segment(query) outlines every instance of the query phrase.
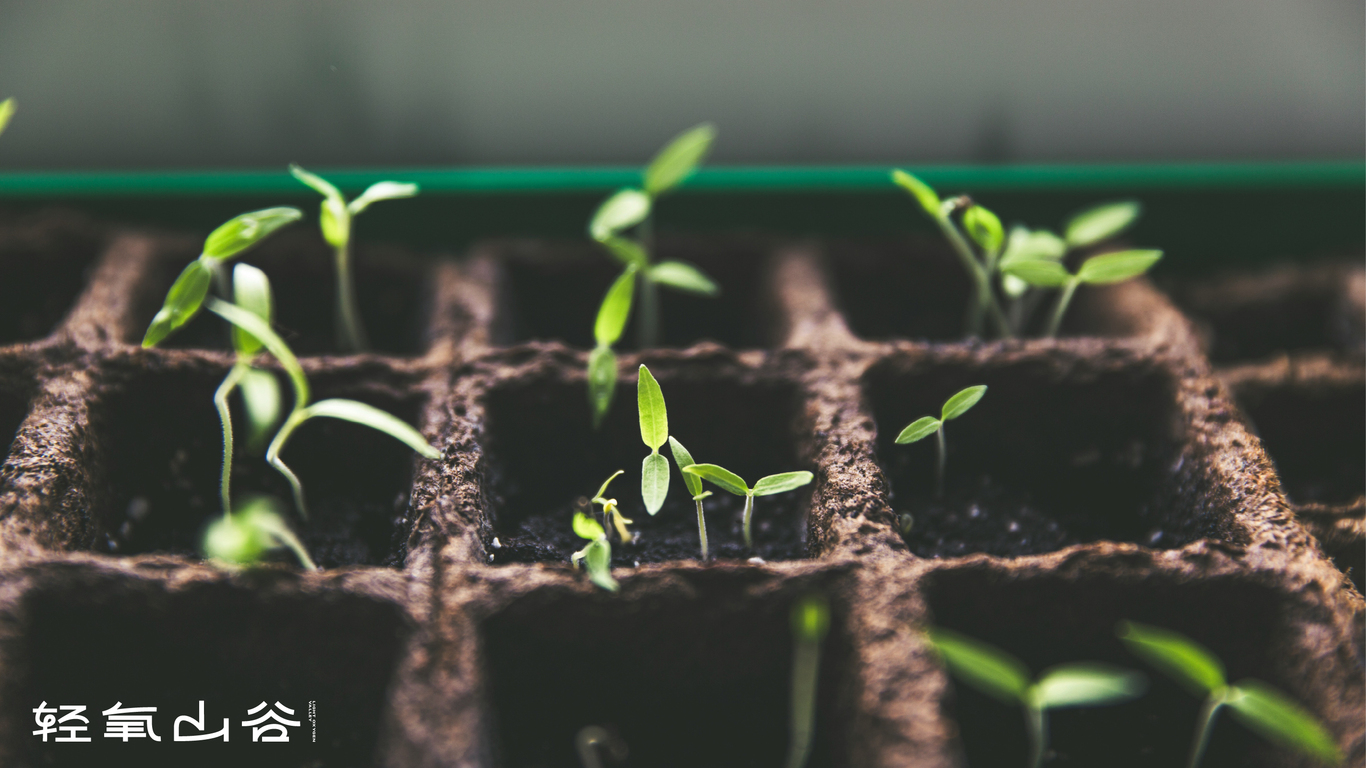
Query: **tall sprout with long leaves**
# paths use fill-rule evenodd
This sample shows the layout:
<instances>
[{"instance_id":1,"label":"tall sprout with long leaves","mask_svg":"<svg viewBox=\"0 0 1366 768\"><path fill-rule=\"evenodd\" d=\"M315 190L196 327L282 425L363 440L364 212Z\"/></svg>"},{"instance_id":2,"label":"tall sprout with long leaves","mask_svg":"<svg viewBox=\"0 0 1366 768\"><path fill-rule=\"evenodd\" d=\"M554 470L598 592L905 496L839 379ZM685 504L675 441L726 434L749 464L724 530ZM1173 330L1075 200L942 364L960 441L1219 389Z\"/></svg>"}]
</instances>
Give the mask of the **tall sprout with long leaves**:
<instances>
[{"instance_id":1,"label":"tall sprout with long leaves","mask_svg":"<svg viewBox=\"0 0 1366 768\"><path fill-rule=\"evenodd\" d=\"M344 351L353 352L365 351L369 345L359 310L351 266L350 249L353 219L377 201L412 197L418 193L418 184L383 181L373 184L349 203L333 184L295 164L290 164L290 172L295 178L324 196L320 213L320 227L324 238L333 249L337 281L336 322L337 345Z\"/></svg>"}]
</instances>

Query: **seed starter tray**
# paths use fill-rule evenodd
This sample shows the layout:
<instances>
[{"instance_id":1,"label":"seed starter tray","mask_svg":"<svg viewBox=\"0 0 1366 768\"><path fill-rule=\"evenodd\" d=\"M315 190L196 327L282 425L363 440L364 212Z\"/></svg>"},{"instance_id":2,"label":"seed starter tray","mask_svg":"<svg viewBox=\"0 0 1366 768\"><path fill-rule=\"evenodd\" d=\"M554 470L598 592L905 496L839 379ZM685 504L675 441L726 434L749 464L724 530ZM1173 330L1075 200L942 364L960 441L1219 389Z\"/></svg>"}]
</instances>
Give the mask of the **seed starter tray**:
<instances>
[{"instance_id":1,"label":"seed starter tray","mask_svg":"<svg viewBox=\"0 0 1366 768\"><path fill-rule=\"evenodd\" d=\"M386 437L339 422L308 425L286 454L310 493L314 516L300 531L321 572L281 563L232 572L202 562L194 551L203 526L216 515L221 433L209 397L233 361L220 322L201 316L162 350L137 345L171 280L196 252L196 237L113 228L50 212L0 220L0 271L10 313L0 319L0 428L15 433L0 480L0 765L79 765L112 758L147 765L577 766L573 736L589 723L616 729L637 766L781 766L786 746L792 602L813 591L829 598L833 624L823 647L812 766L1018 766L1025 760L1025 730L1018 713L949 680L917 630L930 621L1002 646L1035 669L1090 658L1144 669L1113 636L1120 618L1163 624L1204 642L1225 660L1231 680L1253 675L1284 689L1322 719L1356 766L1364 757L1360 337L1306 353L1287 340L1247 361L1222 347L1218 293L1243 277L1167 285L1175 304L1145 279L1080 291L1060 340L953 342L968 286L935 241L784 241L748 236L662 238L660 254L692 261L718 278L723 294L713 302L663 295L664 348L634 351L628 328L616 401L601 431L588 425L585 334L612 274L610 259L583 244L543 241L483 242L462 261L361 247L356 255L360 301L378 353L329 355L331 276L327 248L303 229L273 238L243 258L272 276L285 338L296 346L318 396L356 397L404 416L444 453L424 461ZM635 470L644 454L634 413L635 368L648 363L668 401L671 431L698 457L753 476L809 468L816 481L795 493L755 501L756 553L741 547L735 499L707 500L714 561L698 562L695 519L676 472L669 504L653 519L640 506ZM1183 762L1199 703L1155 672L1148 696L1126 705L1053 714L1051 766L1169 766ZM569 566L571 513L616 468L628 471L611 489L642 533L639 544L613 546L620 594L602 592ZM100 711L114 704L157 707L160 733L199 702L234 721L230 744L126 743L102 739ZM933 497L933 448L892 444L896 431L961 387L979 382L991 388L975 411L950 425L947 495ZM1310 765L1227 721L1216 727L1205 767ZM238 721L261 700L316 709L316 743L307 718L288 744L252 744ZM31 734L38 703L89 705L93 744L46 744ZM1324 429L1343 429L1357 474L1303 479L1298 467L1324 464L1315 441ZM1326 410L1304 431L1273 426L1282 398L1313 405L1326 397L1358 409L1340 419ZM243 449L235 461L234 490L289 495L263 461ZM1361 330L1360 268L1335 285L1348 329ZM1313 271L1288 267L1271 300ZM896 525L902 511L916 520L905 539Z\"/></svg>"}]
</instances>

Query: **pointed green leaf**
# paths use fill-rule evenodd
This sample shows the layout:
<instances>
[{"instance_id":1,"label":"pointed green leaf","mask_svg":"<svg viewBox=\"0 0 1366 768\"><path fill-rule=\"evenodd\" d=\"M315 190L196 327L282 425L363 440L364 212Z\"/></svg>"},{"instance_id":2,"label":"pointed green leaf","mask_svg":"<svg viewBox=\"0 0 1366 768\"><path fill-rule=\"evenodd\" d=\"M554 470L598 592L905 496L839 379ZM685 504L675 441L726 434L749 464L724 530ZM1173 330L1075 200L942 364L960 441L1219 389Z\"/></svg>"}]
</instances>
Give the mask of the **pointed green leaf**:
<instances>
[{"instance_id":1,"label":"pointed green leaf","mask_svg":"<svg viewBox=\"0 0 1366 768\"><path fill-rule=\"evenodd\" d=\"M598 521L582 512L575 512L572 523L573 530L579 537L590 541L605 537L605 530Z\"/></svg>"},{"instance_id":2,"label":"pointed green leaf","mask_svg":"<svg viewBox=\"0 0 1366 768\"><path fill-rule=\"evenodd\" d=\"M1333 737L1313 715L1300 705L1275 688L1256 680L1244 680L1236 684L1226 702L1236 719L1269 740L1317 758L1330 765L1341 765L1343 757Z\"/></svg>"},{"instance_id":3,"label":"pointed green leaf","mask_svg":"<svg viewBox=\"0 0 1366 768\"><path fill-rule=\"evenodd\" d=\"M321 231L326 242L334 248L346 248L350 238L351 217L344 202L339 198L327 198L321 203L319 223Z\"/></svg>"},{"instance_id":4,"label":"pointed green leaf","mask_svg":"<svg viewBox=\"0 0 1366 768\"><path fill-rule=\"evenodd\" d=\"M350 202L347 206L348 213L352 216L358 215L374 203L380 201L407 198L417 195L419 191L418 185L413 183L403 183L391 181L382 181L371 185L359 196Z\"/></svg>"},{"instance_id":5,"label":"pointed green leaf","mask_svg":"<svg viewBox=\"0 0 1366 768\"><path fill-rule=\"evenodd\" d=\"M1029 284L1017 277L1007 274L1002 277L1001 285L1004 293L1012 299L1021 297L1029 288Z\"/></svg>"},{"instance_id":6,"label":"pointed green leaf","mask_svg":"<svg viewBox=\"0 0 1366 768\"><path fill-rule=\"evenodd\" d=\"M15 101L12 97L0 102L0 134L4 131L16 110L16 105Z\"/></svg>"},{"instance_id":7,"label":"pointed green leaf","mask_svg":"<svg viewBox=\"0 0 1366 768\"><path fill-rule=\"evenodd\" d=\"M617 192L603 202L592 218L589 230L592 237L596 240L601 241L637 225L649 215L651 204L650 198L639 189L625 188Z\"/></svg>"},{"instance_id":8,"label":"pointed green leaf","mask_svg":"<svg viewBox=\"0 0 1366 768\"><path fill-rule=\"evenodd\" d=\"M364 425L388 435L409 446L427 459L440 459L441 452L429 444L420 432L396 416L368 404L348 399L326 399L309 405L304 412L304 419L322 417L344 420Z\"/></svg>"},{"instance_id":9,"label":"pointed green leaf","mask_svg":"<svg viewBox=\"0 0 1366 768\"><path fill-rule=\"evenodd\" d=\"M619 588L619 584L611 575L611 549L610 544L604 536L596 539L589 544L585 551L585 559L590 580L598 586L606 590L616 592Z\"/></svg>"},{"instance_id":10,"label":"pointed green leaf","mask_svg":"<svg viewBox=\"0 0 1366 768\"><path fill-rule=\"evenodd\" d=\"M292 176L326 198L340 201L344 200L342 193L332 184L322 177L307 171L297 164L290 163L289 170Z\"/></svg>"},{"instance_id":11,"label":"pointed green leaf","mask_svg":"<svg viewBox=\"0 0 1366 768\"><path fill-rule=\"evenodd\" d=\"M1066 254L1067 246L1063 240L1047 230L1032 231L1022 226L1017 226L1012 229L999 263L1002 268L1014 262L1030 260L1058 261Z\"/></svg>"},{"instance_id":12,"label":"pointed green leaf","mask_svg":"<svg viewBox=\"0 0 1366 768\"><path fill-rule=\"evenodd\" d=\"M649 268L649 258L642 246L635 242L618 236L610 236L600 241L616 259L626 266L634 266L638 268Z\"/></svg>"},{"instance_id":13,"label":"pointed green leaf","mask_svg":"<svg viewBox=\"0 0 1366 768\"><path fill-rule=\"evenodd\" d=\"M895 440L896 444L907 444L916 442L936 432L940 427L941 421L931 416L925 416L913 422L904 428Z\"/></svg>"},{"instance_id":14,"label":"pointed green leaf","mask_svg":"<svg viewBox=\"0 0 1366 768\"><path fill-rule=\"evenodd\" d=\"M975 243L987 253L995 253L1000 249L1004 239L1004 229L998 217L991 211L979 205L974 205L964 213L962 221L964 228Z\"/></svg>"},{"instance_id":15,"label":"pointed green leaf","mask_svg":"<svg viewBox=\"0 0 1366 768\"><path fill-rule=\"evenodd\" d=\"M1036 705L1042 708L1055 708L1117 704L1136 698L1146 690L1147 685L1146 678L1143 673L1094 662L1082 662L1057 666L1045 672L1033 686L1030 695Z\"/></svg>"},{"instance_id":16,"label":"pointed green leaf","mask_svg":"<svg viewBox=\"0 0 1366 768\"><path fill-rule=\"evenodd\" d=\"M233 298L236 305L251 312L269 323L273 320L272 294L269 281L264 272L250 265L238 263L233 270ZM235 347L240 354L247 356L255 355L262 347L261 342L241 329L234 327L233 332Z\"/></svg>"},{"instance_id":17,"label":"pointed green leaf","mask_svg":"<svg viewBox=\"0 0 1366 768\"><path fill-rule=\"evenodd\" d=\"M911 174L902 170L898 169L891 172L893 182L905 189L913 195L924 210L933 218L940 218L940 199L933 189Z\"/></svg>"},{"instance_id":18,"label":"pointed green leaf","mask_svg":"<svg viewBox=\"0 0 1366 768\"><path fill-rule=\"evenodd\" d=\"M813 474L808 471L792 471L763 477L754 484L751 495L758 496L772 495L789 491L809 484L813 479Z\"/></svg>"},{"instance_id":19,"label":"pointed green leaf","mask_svg":"<svg viewBox=\"0 0 1366 768\"><path fill-rule=\"evenodd\" d=\"M1089 284L1107 284L1119 282L1136 277L1148 271L1164 254L1159 250L1134 250L1110 253L1093 257L1082 264L1077 275L1081 282Z\"/></svg>"},{"instance_id":20,"label":"pointed green leaf","mask_svg":"<svg viewBox=\"0 0 1366 768\"><path fill-rule=\"evenodd\" d=\"M1041 287L1056 287L1064 285L1072 279L1072 275L1057 261L1032 259L1015 261L1001 267L1002 274L1015 277L1031 285Z\"/></svg>"},{"instance_id":21,"label":"pointed green leaf","mask_svg":"<svg viewBox=\"0 0 1366 768\"><path fill-rule=\"evenodd\" d=\"M791 615L792 628L794 635L807 641L819 643L825 636L829 628L830 618L829 606L824 598L819 595L813 594L801 598L793 607Z\"/></svg>"},{"instance_id":22,"label":"pointed green leaf","mask_svg":"<svg viewBox=\"0 0 1366 768\"><path fill-rule=\"evenodd\" d=\"M690 466L695 463L686 448L678 441L670 435L669 442L672 454L690 494L694 499L702 494L702 480L696 475L683 471L685 467Z\"/></svg>"},{"instance_id":23,"label":"pointed green leaf","mask_svg":"<svg viewBox=\"0 0 1366 768\"><path fill-rule=\"evenodd\" d=\"M264 345L279 361L290 377L298 401L305 403L309 401L309 389L306 377L296 357L285 342L276 334L266 322L256 315L235 305L210 297L205 305L212 312L229 321L235 326L242 328L261 341Z\"/></svg>"},{"instance_id":24,"label":"pointed green leaf","mask_svg":"<svg viewBox=\"0 0 1366 768\"><path fill-rule=\"evenodd\" d=\"M716 296L719 292L719 288L707 275L694 266L680 261L664 261L649 267L648 276L652 282L669 286L688 293L707 296Z\"/></svg>"},{"instance_id":25,"label":"pointed green leaf","mask_svg":"<svg viewBox=\"0 0 1366 768\"><path fill-rule=\"evenodd\" d=\"M251 368L240 378L239 387L249 428L249 443L256 445L262 444L279 422L282 408L282 399L278 380L273 372L261 369Z\"/></svg>"},{"instance_id":26,"label":"pointed green leaf","mask_svg":"<svg viewBox=\"0 0 1366 768\"><path fill-rule=\"evenodd\" d=\"M1225 673L1222 663L1211 651L1182 634L1158 627L1125 620L1119 624L1118 636L1133 653L1182 685L1195 695L1204 698L1213 691L1226 685Z\"/></svg>"},{"instance_id":27,"label":"pointed green leaf","mask_svg":"<svg viewBox=\"0 0 1366 768\"><path fill-rule=\"evenodd\" d=\"M667 441L669 435L667 413L662 392L657 382L646 366L641 364L638 373L638 407L641 437L646 446L655 451Z\"/></svg>"},{"instance_id":28,"label":"pointed green leaf","mask_svg":"<svg viewBox=\"0 0 1366 768\"><path fill-rule=\"evenodd\" d=\"M737 475L715 464L699 464L695 463L683 469L684 473L693 474L704 479L733 494L741 496L747 496L751 493L748 485Z\"/></svg>"},{"instance_id":29,"label":"pointed green leaf","mask_svg":"<svg viewBox=\"0 0 1366 768\"><path fill-rule=\"evenodd\" d=\"M1018 704L1023 702L1029 685L1029 674L1025 665L1013 656L993 646L946 629L936 627L926 631L929 640L954 675L983 693L1008 703Z\"/></svg>"},{"instance_id":30,"label":"pointed green leaf","mask_svg":"<svg viewBox=\"0 0 1366 768\"><path fill-rule=\"evenodd\" d=\"M941 422L955 419L967 412L981 400L987 390L987 385L975 385L961 390L946 401L941 412Z\"/></svg>"},{"instance_id":31,"label":"pointed green leaf","mask_svg":"<svg viewBox=\"0 0 1366 768\"><path fill-rule=\"evenodd\" d=\"M1066 240L1070 247L1075 248L1087 247L1114 236L1131 226L1141 213L1141 205L1134 201L1123 201L1096 206L1073 217L1064 228Z\"/></svg>"},{"instance_id":32,"label":"pointed green leaf","mask_svg":"<svg viewBox=\"0 0 1366 768\"><path fill-rule=\"evenodd\" d=\"M650 196L656 196L676 186L690 175L706 155L716 135L715 127L708 122L694 127L677 136L656 155L644 172L644 189Z\"/></svg>"},{"instance_id":33,"label":"pointed green leaf","mask_svg":"<svg viewBox=\"0 0 1366 768\"><path fill-rule=\"evenodd\" d=\"M222 260L236 256L259 242L280 228L301 218L302 214L299 210L291 207L277 207L242 214L221 225L210 234L206 240L203 251L205 257Z\"/></svg>"},{"instance_id":34,"label":"pointed green leaf","mask_svg":"<svg viewBox=\"0 0 1366 768\"><path fill-rule=\"evenodd\" d=\"M618 470L605 480L594 497L594 500L604 497L609 486L615 478L625 473L624 470Z\"/></svg>"},{"instance_id":35,"label":"pointed green leaf","mask_svg":"<svg viewBox=\"0 0 1366 768\"><path fill-rule=\"evenodd\" d=\"M211 268L201 260L195 260L185 267L168 292L162 307L154 317L145 335L142 346L148 348L155 346L171 333L181 327L197 314L207 295L212 276Z\"/></svg>"},{"instance_id":36,"label":"pointed green leaf","mask_svg":"<svg viewBox=\"0 0 1366 768\"><path fill-rule=\"evenodd\" d=\"M594 333L596 342L599 347L609 347L619 340L629 319L633 299L637 270L633 265L628 267L616 279L610 287L602 302L595 322Z\"/></svg>"},{"instance_id":37,"label":"pointed green leaf","mask_svg":"<svg viewBox=\"0 0 1366 768\"><path fill-rule=\"evenodd\" d=\"M618 373L617 358L614 352L608 347L596 347L589 355L587 379L589 398L593 416L593 424L596 429L609 410L615 392Z\"/></svg>"},{"instance_id":38,"label":"pointed green leaf","mask_svg":"<svg viewBox=\"0 0 1366 768\"><path fill-rule=\"evenodd\" d=\"M641 487L642 496L647 512L651 515L657 514L666 499L669 485L669 468L667 460L663 455L656 453L651 453L643 460Z\"/></svg>"}]
</instances>

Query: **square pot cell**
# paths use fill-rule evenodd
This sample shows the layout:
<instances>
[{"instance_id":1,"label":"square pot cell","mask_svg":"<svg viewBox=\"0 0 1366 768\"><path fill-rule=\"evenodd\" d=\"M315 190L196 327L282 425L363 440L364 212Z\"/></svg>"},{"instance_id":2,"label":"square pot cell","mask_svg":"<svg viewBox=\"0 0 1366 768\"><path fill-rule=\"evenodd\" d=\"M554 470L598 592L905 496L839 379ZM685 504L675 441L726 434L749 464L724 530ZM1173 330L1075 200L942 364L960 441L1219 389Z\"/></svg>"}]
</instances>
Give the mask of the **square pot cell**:
<instances>
[{"instance_id":1,"label":"square pot cell","mask_svg":"<svg viewBox=\"0 0 1366 768\"><path fill-rule=\"evenodd\" d=\"M633 600L563 592L527 595L488 619L482 626L481 642L488 674L487 691L496 742L494 765L504 768L580 768L574 741L581 728L597 724L624 741L629 752L625 765L661 768L779 768L788 750L793 646L788 613L795 594L744 598L746 584L732 572L725 577L688 575L689 591L666 588ZM832 626L823 643L818 683L815 735L808 767L840 765L842 722L835 695L847 671L849 653L838 610L833 610Z\"/></svg>"},{"instance_id":2,"label":"square pot cell","mask_svg":"<svg viewBox=\"0 0 1366 768\"><path fill-rule=\"evenodd\" d=\"M1173 481L1172 468L1178 453L1178 414L1172 377L1161 367L1135 364L1089 370L1087 362L1018 357L988 364L948 358L909 365L889 364L871 369L863 383L877 423L877 456L890 485L890 503L897 514L910 513L914 522L906 542L921 557L948 557L979 553L1016 556L1053 551L1073 544L1101 540L1138 542L1147 546L1171 547L1183 544L1163 529L1164 521L1204 509L1187 486ZM923 415L939 416L943 402L960 390L981 383L989 388L977 406L945 426L947 457L943 497L936 495L936 438L932 435L914 444L898 445L894 441L903 428Z\"/></svg>"},{"instance_id":3,"label":"square pot cell","mask_svg":"<svg viewBox=\"0 0 1366 768\"><path fill-rule=\"evenodd\" d=\"M95 514L103 529L99 549L117 554L166 553L198 556L204 528L221 514L219 488L222 459L222 433L212 397L226 370L214 365L141 375L117 387L102 399L93 417L102 436L97 462L105 486L97 489ZM322 418L309 421L297 431L280 457L303 482L310 518L300 522L287 482L263 458L264 447L251 448L240 414L240 398L231 396L236 439L232 485L234 500L258 493L277 497L313 559L321 568L361 564L401 566L413 518L409 500L415 453L386 434L349 422ZM314 398L350 397L389 411L413 425L421 403L374 394L356 380L328 381L313 377ZM278 559L293 563L293 557L282 552Z\"/></svg>"},{"instance_id":4,"label":"square pot cell","mask_svg":"<svg viewBox=\"0 0 1366 768\"><path fill-rule=\"evenodd\" d=\"M24 372L14 376L0 376L0 443L3 447L4 455L7 456L19 430L28 413L32 391L29 380L31 374Z\"/></svg>"},{"instance_id":5,"label":"square pot cell","mask_svg":"<svg viewBox=\"0 0 1366 768\"><path fill-rule=\"evenodd\" d=\"M625 471L610 487L607 497L617 499L638 538L625 546L612 536L614 566L700 557L696 511L666 443L661 452L670 462L670 489L664 507L653 517L645 511L640 492L641 464L649 452L640 437L634 380L620 384L610 412L600 429L593 430L584 383L545 378L502 383L486 396L484 484L497 545L485 542L495 562L568 562L571 555L586 544L571 531L574 510L584 508L603 481L619 468ZM696 461L721 464L752 484L761 476L797 469L796 395L789 385L741 382L722 376L670 376L656 369L668 409L670 432L685 445ZM789 493L755 498L752 527L755 550L745 549L742 534L743 499L718 490L704 501L711 557L746 559L756 555L768 561L804 558L810 485Z\"/></svg>"},{"instance_id":6,"label":"square pot cell","mask_svg":"<svg viewBox=\"0 0 1366 768\"><path fill-rule=\"evenodd\" d=\"M89 269L99 254L104 242L102 234L81 217L60 212L49 212L32 216L0 221L0 344L34 341L51 334L73 306L83 289Z\"/></svg>"},{"instance_id":7,"label":"square pot cell","mask_svg":"<svg viewBox=\"0 0 1366 768\"><path fill-rule=\"evenodd\" d=\"M340 354L336 332L336 276L333 252L317 233L296 231L278 234L232 261L247 263L264 270L271 282L275 305L275 329L298 355ZM362 323L373 352L398 356L421 356L428 346L425 326L433 301L428 263L399 250L363 245L353 246L352 271ZM162 260L136 314L137 322L126 342L138 344L179 272L199 253L186 250ZM229 349L227 322L204 310L197 317L162 343L167 348Z\"/></svg>"},{"instance_id":8,"label":"square pot cell","mask_svg":"<svg viewBox=\"0 0 1366 768\"><path fill-rule=\"evenodd\" d=\"M203 582L171 591L162 584L106 576L93 578L73 568L52 571L22 602L25 630L6 650L10 671L3 713L25 765L239 766L370 765L376 752L386 693L407 630L396 605L345 594L302 594L287 584L257 584L255 588ZM84 704L90 743L58 743L33 736L36 707ZM104 712L119 702L125 707L156 707L151 728L162 741L106 739ZM252 743L252 728L241 724L265 713L247 714L261 703L299 726L286 728L288 743ZM221 731L223 718L229 718L228 741L174 742L175 719L185 714L197 720L203 700L206 729L182 725L182 736ZM315 705L316 741L310 716L310 704ZM276 706L277 702L294 711L291 716ZM279 575L258 575L269 581Z\"/></svg>"},{"instance_id":9,"label":"square pot cell","mask_svg":"<svg viewBox=\"0 0 1366 768\"><path fill-rule=\"evenodd\" d=\"M1109 766L1113 768L1163 768L1186 765L1202 701L1128 651L1115 634L1118 621L1131 620L1175 630L1208 647L1223 661L1230 683L1253 677L1281 689L1319 716L1347 725L1352 709L1360 713L1360 671L1343 669L1323 628L1295 626L1304 616L1290 596L1263 585L1226 577L1193 579L1166 573L1140 573L1138 567L1123 576L1017 572L976 567L938 570L927 581L927 598L933 622L1016 655L1034 675L1060 664L1092 660L1146 673L1149 690L1140 698L1119 705L1052 710L1048 718L1052 757L1044 760L1048 766ZM943 711L957 722L967 764L977 768L1016 768L1027 763L1028 741L1021 709L989 697L955 678ZM1201 768L1317 765L1264 741L1224 711L1219 715Z\"/></svg>"},{"instance_id":10,"label":"square pot cell","mask_svg":"<svg viewBox=\"0 0 1366 768\"><path fill-rule=\"evenodd\" d=\"M623 268L604 248L595 244L557 244L513 243L498 247L504 275L494 342L508 344L534 340L559 340L581 349L594 347L593 323L605 294ZM712 340L733 348L755 348L771 345L773 331L766 313L770 311L763 289L762 274L769 250L762 239L737 238L660 238L654 261L679 260L693 264L711 277L721 290L716 297L699 297L662 286L658 289L662 347L686 347L703 340ZM632 317L616 350L636 349L638 318ZM640 293L637 285L636 310L640 305Z\"/></svg>"},{"instance_id":11,"label":"square pot cell","mask_svg":"<svg viewBox=\"0 0 1366 768\"><path fill-rule=\"evenodd\" d=\"M1277 467L1285 492L1292 502L1331 504L1350 502L1366 494L1366 379L1353 381L1285 381L1277 385L1242 388L1238 393L1238 402L1251 421L1265 448Z\"/></svg>"}]
</instances>

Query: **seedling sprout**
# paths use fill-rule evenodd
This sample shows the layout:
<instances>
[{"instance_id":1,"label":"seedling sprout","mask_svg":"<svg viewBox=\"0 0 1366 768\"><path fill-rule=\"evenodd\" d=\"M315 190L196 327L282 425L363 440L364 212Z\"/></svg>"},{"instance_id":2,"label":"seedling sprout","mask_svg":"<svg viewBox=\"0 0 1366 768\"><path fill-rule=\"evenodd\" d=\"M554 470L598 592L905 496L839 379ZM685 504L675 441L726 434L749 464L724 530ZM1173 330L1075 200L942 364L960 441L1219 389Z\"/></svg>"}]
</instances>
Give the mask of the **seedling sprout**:
<instances>
[{"instance_id":1,"label":"seedling sprout","mask_svg":"<svg viewBox=\"0 0 1366 768\"><path fill-rule=\"evenodd\" d=\"M1008 262L1001 268L1004 274L1021 280L1029 285L1039 287L1057 287L1061 289L1044 335L1050 339L1056 336L1067 308L1077 288L1082 284L1097 285L1117 283L1136 277L1148 271L1164 255L1158 250L1127 250L1095 256L1085 261L1074 275L1059 261L1040 259L1022 259Z\"/></svg>"},{"instance_id":2,"label":"seedling sprout","mask_svg":"<svg viewBox=\"0 0 1366 768\"><path fill-rule=\"evenodd\" d=\"M346 351L359 353L369 347L357 304L353 277L350 264L350 248L352 220L372 204L378 201L411 197L419 193L417 184L382 181L371 185L359 196L348 203L336 187L318 175L308 172L296 164L290 164L290 172L295 178L324 196L320 214L320 227L324 238L333 249L337 281L336 330L338 347Z\"/></svg>"},{"instance_id":3,"label":"seedling sprout","mask_svg":"<svg viewBox=\"0 0 1366 768\"><path fill-rule=\"evenodd\" d=\"M618 373L617 359L612 347L621 337L630 312L635 286L636 266L630 265L613 283L604 298L599 310L594 326L595 348L590 352L587 377L590 403L592 410L594 427L598 428L609 409L615 392Z\"/></svg>"},{"instance_id":4,"label":"seedling sprout","mask_svg":"<svg viewBox=\"0 0 1366 768\"><path fill-rule=\"evenodd\" d=\"M244 502L236 512L227 512L206 529L203 545L205 554L212 559L235 565L248 565L258 562L268 550L283 547L289 548L303 566L311 570L317 569L303 545L291 530L280 513L278 501L269 497L253 497Z\"/></svg>"},{"instance_id":5,"label":"seedling sprout","mask_svg":"<svg viewBox=\"0 0 1366 768\"><path fill-rule=\"evenodd\" d=\"M1316 718L1277 689L1255 679L1245 679L1234 685L1227 684L1223 665L1211 651L1188 637L1167 629L1125 620L1118 625L1118 635L1133 653L1149 663L1192 693L1204 698L1187 766L1196 768L1205 752L1218 710L1226 706L1241 723L1270 740L1315 758L1328 765L1341 765L1343 757L1332 737Z\"/></svg>"},{"instance_id":6,"label":"seedling sprout","mask_svg":"<svg viewBox=\"0 0 1366 768\"><path fill-rule=\"evenodd\" d=\"M583 768L605 768L599 753L607 755L613 762L623 761L628 755L628 747L624 741L608 730L596 725L590 725L581 729L576 736L576 748Z\"/></svg>"},{"instance_id":7,"label":"seedling sprout","mask_svg":"<svg viewBox=\"0 0 1366 768\"><path fill-rule=\"evenodd\" d=\"M651 452L642 462L641 493L648 513L653 516L660 510L667 496L669 481L669 469L667 461L658 451L669 439L667 413L662 392L657 382L646 366L641 364L638 373L638 409L641 438Z\"/></svg>"},{"instance_id":8,"label":"seedling sprout","mask_svg":"<svg viewBox=\"0 0 1366 768\"><path fill-rule=\"evenodd\" d=\"M703 491L701 479L696 475L685 472L684 468L690 466L695 463L686 448L678 441L670 435L669 442L675 463L679 468L686 486L696 506L702 560L706 561L708 557L708 542L703 505L703 500L713 494L709 491Z\"/></svg>"},{"instance_id":9,"label":"seedling sprout","mask_svg":"<svg viewBox=\"0 0 1366 768\"><path fill-rule=\"evenodd\" d=\"M963 415L981 400L988 388L984 385L976 385L961 390L946 401L941 408L941 416L937 419L931 416L921 417L904 428L895 440L896 444L908 444L917 442L933 433L937 436L936 488L936 495L941 498L944 494L944 482L946 459L946 443L944 435L944 423ZM902 527L908 532L912 521L902 521Z\"/></svg>"},{"instance_id":10,"label":"seedling sprout","mask_svg":"<svg viewBox=\"0 0 1366 768\"><path fill-rule=\"evenodd\" d=\"M1058 708L1118 704L1137 698L1146 690L1146 678L1142 673L1095 662L1075 662L1052 667L1031 681L1029 671L1021 661L996 647L943 628L935 627L926 631L929 641L954 676L985 694L1005 703L1019 705L1024 711L1030 743L1030 767L1041 767L1047 748L1047 710Z\"/></svg>"},{"instance_id":11,"label":"seedling sprout","mask_svg":"<svg viewBox=\"0 0 1366 768\"><path fill-rule=\"evenodd\" d=\"M759 479L752 488L739 476L717 465L703 463L681 467L681 471L686 474L692 474L710 482L731 493L745 498L743 517L743 534L746 547L753 549L751 523L754 496L772 495L789 491L806 485L812 481L813 475L808 471L793 471L768 476Z\"/></svg>"},{"instance_id":12,"label":"seedling sprout","mask_svg":"<svg viewBox=\"0 0 1366 768\"><path fill-rule=\"evenodd\" d=\"M592 499L591 503L600 505L603 509L604 527L611 526L615 527L623 544L629 543L633 540L633 536L626 526L634 523L632 520L625 518L618 508L617 499L604 498L608 487L615 478L624 473L624 470L618 470L606 480Z\"/></svg>"},{"instance_id":13,"label":"seedling sprout","mask_svg":"<svg viewBox=\"0 0 1366 768\"><path fill-rule=\"evenodd\" d=\"M807 595L793 606L791 617L794 642L791 709L791 735L786 768L804 768L809 757L814 731L817 686L821 644L829 628L829 609L825 600L818 595Z\"/></svg>"},{"instance_id":14,"label":"seedling sprout","mask_svg":"<svg viewBox=\"0 0 1366 768\"><path fill-rule=\"evenodd\" d=\"M598 521L580 511L575 513L573 519L573 531L580 537L589 541L588 545L571 556L571 562L576 568L585 563L591 581L603 589L614 592L619 589L619 584L611 575L611 547L604 528Z\"/></svg>"}]
</instances>

